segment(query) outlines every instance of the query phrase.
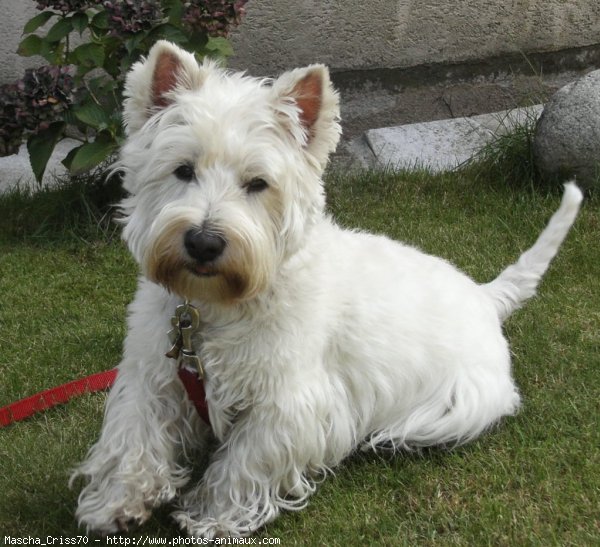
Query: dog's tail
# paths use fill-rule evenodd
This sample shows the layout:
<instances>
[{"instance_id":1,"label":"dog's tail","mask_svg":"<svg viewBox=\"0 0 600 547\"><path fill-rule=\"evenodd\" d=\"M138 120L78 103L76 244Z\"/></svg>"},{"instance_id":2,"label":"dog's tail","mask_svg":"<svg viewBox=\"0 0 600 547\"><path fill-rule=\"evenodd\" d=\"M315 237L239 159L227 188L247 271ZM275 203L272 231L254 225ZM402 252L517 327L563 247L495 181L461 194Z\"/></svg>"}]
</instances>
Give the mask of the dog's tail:
<instances>
[{"instance_id":1,"label":"dog's tail","mask_svg":"<svg viewBox=\"0 0 600 547\"><path fill-rule=\"evenodd\" d=\"M516 263L508 266L494 281L482 286L494 300L500 318L503 322L510 314L521 307L525 301L535 295L537 286L542 277L566 236L578 213L583 197L582 192L572 181L565 185L563 197L559 209L555 212L550 221L531 248L522 254Z\"/></svg>"}]
</instances>

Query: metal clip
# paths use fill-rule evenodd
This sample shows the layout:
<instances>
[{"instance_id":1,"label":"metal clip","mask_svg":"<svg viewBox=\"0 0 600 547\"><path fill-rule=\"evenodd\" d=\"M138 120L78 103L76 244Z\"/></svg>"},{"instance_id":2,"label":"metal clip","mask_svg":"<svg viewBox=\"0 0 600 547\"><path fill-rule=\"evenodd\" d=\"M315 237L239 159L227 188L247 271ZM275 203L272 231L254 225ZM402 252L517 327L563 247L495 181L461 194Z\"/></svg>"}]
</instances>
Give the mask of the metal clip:
<instances>
[{"instance_id":1,"label":"metal clip","mask_svg":"<svg viewBox=\"0 0 600 547\"><path fill-rule=\"evenodd\" d=\"M166 354L167 358L178 359L179 356L183 342L181 332L179 326L179 320L177 316L173 316L171 319L171 324L173 328L169 330L167 334L172 347Z\"/></svg>"},{"instance_id":2,"label":"metal clip","mask_svg":"<svg viewBox=\"0 0 600 547\"><path fill-rule=\"evenodd\" d=\"M199 329L200 321L200 316L197 309L186 301L183 305L178 306L176 310L176 315L179 319L178 325L182 338L182 347L184 351L194 352L192 335Z\"/></svg>"},{"instance_id":3,"label":"metal clip","mask_svg":"<svg viewBox=\"0 0 600 547\"><path fill-rule=\"evenodd\" d=\"M166 356L177 360L179 366L195 369L201 379L204 378L204 372L201 360L195 351L193 343L193 334L198 331L200 324L200 315L198 309L192 305L187 300L184 304L177 306L175 313L171 320L172 329L168 331L168 336L172 347L166 354Z\"/></svg>"},{"instance_id":4,"label":"metal clip","mask_svg":"<svg viewBox=\"0 0 600 547\"><path fill-rule=\"evenodd\" d=\"M204 379L204 371L202 363L200 357L194 353L189 353L185 350L182 350L180 358L180 366L187 367L185 368L196 370L198 375L199 379Z\"/></svg>"}]
</instances>

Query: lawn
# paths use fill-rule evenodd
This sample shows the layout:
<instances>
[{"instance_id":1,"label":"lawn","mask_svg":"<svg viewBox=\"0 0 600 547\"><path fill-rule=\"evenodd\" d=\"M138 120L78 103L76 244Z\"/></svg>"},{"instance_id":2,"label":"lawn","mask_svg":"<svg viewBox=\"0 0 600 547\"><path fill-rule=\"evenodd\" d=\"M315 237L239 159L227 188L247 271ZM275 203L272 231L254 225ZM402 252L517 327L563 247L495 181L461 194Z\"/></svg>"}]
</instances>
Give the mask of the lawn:
<instances>
[{"instance_id":1,"label":"lawn","mask_svg":"<svg viewBox=\"0 0 600 547\"><path fill-rule=\"evenodd\" d=\"M514 372L525 402L522 411L470 445L451 451L432 449L419 453L355 454L322 484L304 512L285 514L258 534L259 538L281 538L281 545L600 545L600 262L600 203L596 197L586 200L581 215L540 287L539 295L504 325L514 355ZM11 195L0 199L0 406L72 379L118 365L124 331L125 308L132 296L138 271L116 233L80 194L81 188L68 187L33 198ZM435 175L424 173L363 173L328 176L328 206L341 225L383 233L448 259L480 282L490 280L532 243L560 201L560 193L537 187L487 183L469 173ZM81 533L72 517L78 492L67 488L69 469L81 460L99 433L105 394L94 394L0 430L0 537L67 538ZM171 538L180 535L164 508L131 537Z\"/></svg>"}]
</instances>

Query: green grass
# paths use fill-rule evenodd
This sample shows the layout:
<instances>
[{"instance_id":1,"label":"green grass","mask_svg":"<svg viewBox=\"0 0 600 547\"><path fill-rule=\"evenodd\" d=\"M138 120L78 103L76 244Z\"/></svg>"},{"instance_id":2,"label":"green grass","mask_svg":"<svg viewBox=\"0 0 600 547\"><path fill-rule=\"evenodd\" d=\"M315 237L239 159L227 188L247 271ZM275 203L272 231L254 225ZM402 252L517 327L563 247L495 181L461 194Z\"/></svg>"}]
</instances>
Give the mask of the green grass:
<instances>
[{"instance_id":1,"label":"green grass","mask_svg":"<svg viewBox=\"0 0 600 547\"><path fill-rule=\"evenodd\" d=\"M525 402L521 413L468 446L452 451L428 450L418 454L377 455L369 453L354 455L323 483L305 511L284 514L258 536L281 538L283 545L600 545L600 427L600 293L599 202L588 198L576 224L540 287L539 295L507 322L506 330L514 355L514 371ZM0 405L86 374L110 368L118 363L124 334L125 307L135 288L137 269L113 230L95 224L104 214L84 187L68 187L33 198L15 194L0 199ZM488 281L531 244L559 203L559 192L544 190L526 180L522 186L504 184L499 178L486 183L481 170L466 169L464 173L433 176L425 172L392 174L379 173L335 174L328 177L329 208L342 225L387 234L450 260L479 281ZM0 431L0 536L64 537L79 534L73 516L77 493L66 488L69 469L82 459L99 432L105 395L95 393ZM134 535L168 538L180 535L164 508Z\"/></svg>"}]
</instances>

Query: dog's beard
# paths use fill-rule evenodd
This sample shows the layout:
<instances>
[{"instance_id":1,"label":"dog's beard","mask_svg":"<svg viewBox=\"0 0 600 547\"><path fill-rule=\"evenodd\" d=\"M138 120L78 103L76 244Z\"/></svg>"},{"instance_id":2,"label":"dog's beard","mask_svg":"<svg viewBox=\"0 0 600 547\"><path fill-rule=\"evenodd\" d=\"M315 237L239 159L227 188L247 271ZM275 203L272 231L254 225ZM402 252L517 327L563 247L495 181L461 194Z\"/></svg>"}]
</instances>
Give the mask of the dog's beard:
<instances>
[{"instance_id":1,"label":"dog's beard","mask_svg":"<svg viewBox=\"0 0 600 547\"><path fill-rule=\"evenodd\" d=\"M175 218L163 227L153 239L143 259L143 272L147 278L184 298L199 299L210 302L233 303L254 298L268 287L273 275L274 253L265 242L266 238L256 238L256 234L244 236L241 232L226 232L227 249L224 254L212 263L200 264L188 256L184 249L183 242L184 235L191 225L189 220ZM263 245L257 245L262 240Z\"/></svg>"}]
</instances>

